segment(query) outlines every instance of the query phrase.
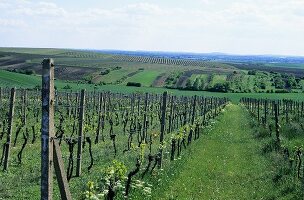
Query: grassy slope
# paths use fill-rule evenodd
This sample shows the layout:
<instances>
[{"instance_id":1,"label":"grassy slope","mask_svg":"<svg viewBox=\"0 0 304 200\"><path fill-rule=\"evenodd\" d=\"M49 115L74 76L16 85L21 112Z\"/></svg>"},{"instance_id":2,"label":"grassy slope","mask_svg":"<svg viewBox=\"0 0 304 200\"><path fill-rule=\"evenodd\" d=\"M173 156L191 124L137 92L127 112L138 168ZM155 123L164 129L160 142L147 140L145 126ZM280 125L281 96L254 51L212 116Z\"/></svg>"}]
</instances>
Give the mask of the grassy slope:
<instances>
[{"instance_id":1,"label":"grassy slope","mask_svg":"<svg viewBox=\"0 0 304 200\"><path fill-rule=\"evenodd\" d=\"M0 64L1 62L1 55L3 63L17 64L15 67L8 64L3 64L2 69L8 68L13 69L18 69L18 68L35 70L38 71L40 70L39 66L43 58L48 57L54 58L56 66L60 68L62 67L64 72L58 74L57 78L64 80L79 80L86 81L90 80L94 83L121 84L125 85L128 81L139 82L144 86L150 86L158 76L171 74L177 71L197 71L189 79L193 81L197 77L204 76L208 77L209 74L215 74L214 78L207 86L212 87L217 83L221 83L225 82L228 67L231 74L234 71L247 73L246 71L237 69L227 64L223 64L216 62L206 62L201 66L185 66L170 64L171 65L162 64L137 62L133 62L118 59L115 55L86 51L67 49L50 49L46 48L42 49L30 48L0 48ZM263 77L257 76L253 79L245 76L240 79L243 79L231 87L235 91L248 92L253 90L255 84L259 85L261 81L266 84L266 89L259 89L255 88L255 90L267 92L265 91L275 89L272 87L271 74L268 78L262 81ZM299 69L301 69L302 64L286 64L286 69L293 66ZM145 71L133 76L131 74L141 68ZM99 74L106 69L111 70L109 74L103 75ZM116 67L122 67L118 70L112 70ZM203 70L203 74L199 74L198 70ZM279 67L284 68L284 64ZM275 66L279 64L272 64Z\"/></svg>"},{"instance_id":2,"label":"grassy slope","mask_svg":"<svg viewBox=\"0 0 304 200\"><path fill-rule=\"evenodd\" d=\"M249 123L250 118L247 112L243 110L240 106L233 105L229 105L224 113L220 118L215 127L207 131L207 135L202 136L190 149L191 153L178 173L168 185L161 189L155 199L267 199L267 197L273 197L272 193L274 189L269 176L271 172L268 161L258 152L259 144L254 138Z\"/></svg>"},{"instance_id":3,"label":"grassy slope","mask_svg":"<svg viewBox=\"0 0 304 200\"><path fill-rule=\"evenodd\" d=\"M156 93L161 93L165 91L177 95L191 96L195 95L206 96L225 97L230 98L232 102L237 103L241 97L246 97L259 98L278 99L282 99L284 98L289 99L300 100L304 100L304 95L301 93L283 93L279 94L273 93L220 93L201 91L187 91L181 90L160 88L146 87L129 87L122 85L112 85L96 86L96 88L94 84L86 84L68 83L60 80L56 80L55 84L58 89L61 90L68 84L72 87L72 90L78 90L85 89L89 91L93 91L94 89L98 91L107 91L129 93L136 92L145 93L143 92ZM41 80L39 76L32 76L10 72L0 70L0 87L7 87L28 88L32 88L36 86L41 84Z\"/></svg>"},{"instance_id":4,"label":"grassy slope","mask_svg":"<svg viewBox=\"0 0 304 200\"><path fill-rule=\"evenodd\" d=\"M8 87L14 87L12 86L19 87L33 87L39 84L41 84L41 78L40 78L37 76L29 76L22 74L14 73L2 70L0 70L0 84L3 88L3 86Z\"/></svg>"},{"instance_id":5,"label":"grassy slope","mask_svg":"<svg viewBox=\"0 0 304 200\"><path fill-rule=\"evenodd\" d=\"M127 82L138 82L142 84L142 85L147 87L151 86L151 85L158 75L162 74L161 73L160 71L143 71L131 77L126 79L126 81L122 84L126 85Z\"/></svg>"},{"instance_id":6,"label":"grassy slope","mask_svg":"<svg viewBox=\"0 0 304 200\"><path fill-rule=\"evenodd\" d=\"M140 81L142 85L149 86L160 75L164 73L170 74L176 71L182 71L204 69L208 69L212 71L215 67L221 67L219 71L223 70L226 68L237 70L231 66L223 64L210 62L204 63L204 67L196 66L185 66L170 64L171 65L152 63L134 62L117 59L114 55L77 50L63 49L46 49L24 48L0 48L0 54L4 56L2 60L13 62L17 62L21 65L15 66L5 65L1 66L2 69L9 68L18 68L39 70L38 66L39 66L43 58L48 57L54 58L56 67L64 67L66 71L62 74L69 73L70 76L57 77L57 78L67 80L65 79L74 80L71 75L79 75L78 79L82 80L92 75L92 81L95 83L105 82L106 83L120 83L120 79L141 68L145 71L141 73L143 77L136 75L134 78L129 76L130 81ZM116 71L112 70L109 74L104 75L100 75L100 72L106 69L110 70L116 67L121 67L121 69ZM127 81L123 81L124 85ZM20 61L21 57L23 61Z\"/></svg>"}]
</instances>

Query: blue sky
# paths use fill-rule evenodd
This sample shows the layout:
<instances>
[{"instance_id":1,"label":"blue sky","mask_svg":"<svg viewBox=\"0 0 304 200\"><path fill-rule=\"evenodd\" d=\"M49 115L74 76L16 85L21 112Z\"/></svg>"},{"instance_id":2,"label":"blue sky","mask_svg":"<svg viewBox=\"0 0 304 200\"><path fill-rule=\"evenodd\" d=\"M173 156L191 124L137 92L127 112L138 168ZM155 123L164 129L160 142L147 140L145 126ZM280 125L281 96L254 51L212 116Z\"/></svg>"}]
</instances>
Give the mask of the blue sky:
<instances>
[{"instance_id":1,"label":"blue sky","mask_svg":"<svg viewBox=\"0 0 304 200\"><path fill-rule=\"evenodd\" d=\"M304 0L182 0L149 0L145 1L135 0L88 0L84 1L62 0L0 0L0 46L45 47L100 49L141 50L164 51L209 52L221 52L239 54L257 54L304 55Z\"/></svg>"}]
</instances>

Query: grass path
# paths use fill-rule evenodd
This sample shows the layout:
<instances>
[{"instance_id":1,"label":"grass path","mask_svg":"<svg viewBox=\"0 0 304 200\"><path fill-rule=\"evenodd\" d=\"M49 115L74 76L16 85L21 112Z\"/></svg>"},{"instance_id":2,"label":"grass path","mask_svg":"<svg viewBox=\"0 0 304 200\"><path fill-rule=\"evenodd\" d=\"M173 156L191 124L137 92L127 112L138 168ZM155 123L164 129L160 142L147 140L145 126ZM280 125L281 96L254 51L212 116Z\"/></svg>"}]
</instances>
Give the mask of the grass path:
<instances>
[{"instance_id":1,"label":"grass path","mask_svg":"<svg viewBox=\"0 0 304 200\"><path fill-rule=\"evenodd\" d=\"M271 182L269 164L265 158L258 152L259 146L258 142L253 138L253 134L249 124L250 119L247 112L237 105L228 105L223 114L219 117L218 121L213 128L209 131L207 135L203 135L199 140L195 142L191 148L191 153L187 159L187 164L184 165L178 174L170 184L163 190L164 194L158 195L165 199L233 199L237 200L242 199L272 199L268 196L274 188Z\"/></svg>"}]
</instances>

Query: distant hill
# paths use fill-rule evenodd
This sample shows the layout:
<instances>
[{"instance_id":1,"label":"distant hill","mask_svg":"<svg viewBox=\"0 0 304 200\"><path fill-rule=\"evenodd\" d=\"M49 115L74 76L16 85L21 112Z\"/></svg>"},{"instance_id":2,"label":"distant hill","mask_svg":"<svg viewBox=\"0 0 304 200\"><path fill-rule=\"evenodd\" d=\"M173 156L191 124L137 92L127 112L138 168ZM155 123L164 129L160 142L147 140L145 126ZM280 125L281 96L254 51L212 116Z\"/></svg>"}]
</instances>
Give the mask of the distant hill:
<instances>
[{"instance_id":1,"label":"distant hill","mask_svg":"<svg viewBox=\"0 0 304 200\"><path fill-rule=\"evenodd\" d=\"M161 87L192 90L201 90L223 92L275 92L281 90L285 90L282 92L298 91L302 89L302 79L304 76L304 57L261 56L249 56L231 55L219 53L210 53L206 54L192 53L136 51L102 50L87 50L36 48L0 48L0 69L18 73L31 74L41 74L41 61L47 57L52 57L55 61L55 75L57 79L77 83L83 83L101 85L109 84L114 85L126 85L129 83L140 83L141 86L150 87Z\"/></svg>"}]
</instances>

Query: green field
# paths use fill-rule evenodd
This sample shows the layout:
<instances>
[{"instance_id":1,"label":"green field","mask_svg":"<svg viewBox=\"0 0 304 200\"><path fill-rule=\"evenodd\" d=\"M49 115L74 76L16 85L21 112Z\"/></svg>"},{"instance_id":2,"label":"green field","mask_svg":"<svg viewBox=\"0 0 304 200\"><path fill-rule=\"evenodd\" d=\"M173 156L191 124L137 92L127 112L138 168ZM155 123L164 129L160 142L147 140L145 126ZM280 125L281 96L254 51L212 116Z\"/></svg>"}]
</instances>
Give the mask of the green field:
<instances>
[{"instance_id":1,"label":"green field","mask_svg":"<svg viewBox=\"0 0 304 200\"><path fill-rule=\"evenodd\" d=\"M137 82L146 87L156 86L157 87L182 88L188 90L197 90L236 93L272 93L277 91L290 92L302 92L304 87L301 78L290 75L286 77L284 70L293 69L301 69L301 65L292 65L285 67L281 66L277 69L282 69L284 73L277 73L254 70L254 73L249 70L244 70L235 67L233 64L207 61L201 61L192 63L186 60L180 60L168 59L165 61L151 57L118 55L87 51L67 49L45 49L23 48L0 48L0 69L22 73L28 72L37 74L41 74L41 61L46 57L51 57L55 60L56 80L69 81L75 83L87 83L101 85L107 84L114 85L125 85L129 82ZM3 81L2 86L9 84ZM264 69L268 68L265 64Z\"/></svg>"},{"instance_id":2,"label":"green field","mask_svg":"<svg viewBox=\"0 0 304 200\"><path fill-rule=\"evenodd\" d=\"M143 70L145 71L140 72L135 75L131 77L126 79L123 83L125 86L126 82L137 82L142 84L142 86L148 87L152 85L153 81L157 78L156 77L162 73L162 71L149 71Z\"/></svg>"},{"instance_id":3,"label":"green field","mask_svg":"<svg viewBox=\"0 0 304 200\"><path fill-rule=\"evenodd\" d=\"M304 95L301 93L221 93L217 92L197 91L191 91L172 89L163 88L143 87L130 87L123 85L103 85L85 84L81 84L57 80L56 79L55 84L58 90L65 90L64 88L67 84L72 88L67 91L73 90L74 91L78 91L82 89L86 89L88 91L107 91L129 93L146 93L144 92L153 93L163 93L165 90L172 94L180 96L191 96L195 95L204 96L225 97L229 98L232 102L236 103L243 97L259 98L278 99L283 99L304 100ZM41 77L34 75L27 75L0 70L0 79L1 87L5 87L30 88L34 88L41 84Z\"/></svg>"},{"instance_id":4,"label":"green field","mask_svg":"<svg viewBox=\"0 0 304 200\"><path fill-rule=\"evenodd\" d=\"M240 70L227 64L204 62L202 66L192 66L151 62L121 60L113 55L72 50L54 49L28 49L0 48L0 88L24 88L38 91L41 87L41 61L43 57L53 57L55 61L55 87L62 95L59 99L55 114L56 134L58 130L64 131L64 139L77 137L78 114L79 103L74 93L84 89L88 92L85 116L84 137L95 138L99 117L98 109L95 104L96 93L121 93L116 97L115 95L104 98L106 106L104 115L105 125L104 134L105 140L91 145L94 161L93 170L87 169L91 161L87 143L83 151L83 173L81 177L73 177L69 183L73 198L83 200L87 183L93 181L95 185L100 184L106 170L113 163L113 159L123 163L127 169L124 176L135 168L135 158L141 157L143 165L138 168L141 174L147 165L148 156L155 155L154 160L160 148L164 150L164 164L162 169L151 170L143 179L137 174L132 181L131 193L128 199L186 199L263 199L270 200L301 199L304 189L304 165L299 164L298 158L295 154L297 148L302 152L304 138L303 133L303 107L292 101L289 117L285 112L289 107L282 104L278 124L279 130L274 127L273 102L269 102L267 124L262 124L264 110L261 104L252 106L252 114L240 101L242 97L268 100L285 99L304 101L304 80L283 74L260 71ZM28 96L28 105L24 108L21 96L22 90L17 90L16 118L13 127L13 138L17 137L18 127L22 127L16 146L11 149L10 169L0 173L0 199L39 199L40 185L40 142L29 144L25 147L21 164L16 158L26 137L32 138L35 133L32 127L40 134L41 119L35 111L38 107L40 94L34 92L36 96ZM178 97L202 96L207 97L227 97L230 101L224 109L217 108L214 103L214 98L204 101L212 104L205 107L211 110L204 115L208 119L203 121L204 105L201 101L199 106L192 110L194 98L180 98L177 102L168 101L167 112L168 116L170 103L175 114L164 119L169 121L173 115L182 128L165 133L165 142L159 143L161 105L157 96L148 103L148 110L144 112L144 93L161 94L165 92ZM129 151L124 152L132 134L131 128L136 124L134 131L141 133L140 127L144 113L148 115L148 122L152 122L147 129L152 138L148 152L148 143L139 143L139 136L132 138ZM170 152L177 141L179 142L199 126L200 139L195 139L189 146L184 143L181 155L170 159ZM1 100L0 115L5 120L0 120L0 140L4 145L9 94L5 92ZM66 169L69 159L69 148L67 139L62 141L61 148ZM274 150L275 130L280 132L281 151ZM210 92L214 87L229 86L228 92ZM191 111L197 114L193 124L183 124L190 120ZM55 182L54 199L60 199L58 188ZM141 83L141 87L125 86L129 82ZM193 88L197 83L204 84L204 91ZM124 199L122 191L118 191L116 199ZM132 105L137 106L136 113L130 114ZM173 89L183 85L190 85L189 88ZM22 125L23 116L28 116L26 124ZM113 146L118 148L118 154L114 155ZM128 131L121 131L125 122ZM259 120L255 119L258 107ZM285 154L286 148L289 152L287 159ZM291 84L289 89L285 87L287 83ZM275 84L282 84L279 90ZM135 96L126 96L133 92ZM101 188L95 188L92 194ZM73 101L68 101L68 94ZM30 111L24 115L23 110ZM299 177L294 176L298 170ZM142 191L149 190L148 195ZM37 135L38 142L41 135ZM214 116L218 112L220 116Z\"/></svg>"}]
</instances>

